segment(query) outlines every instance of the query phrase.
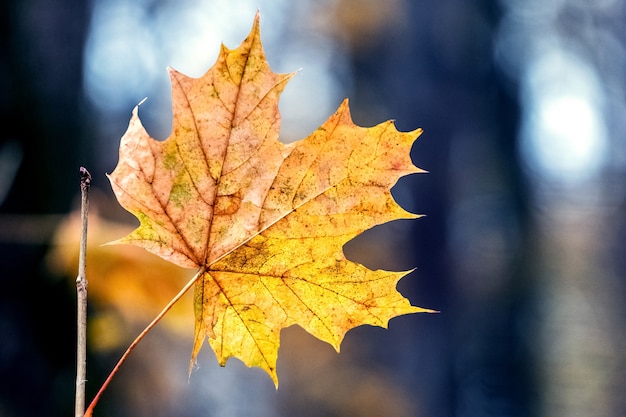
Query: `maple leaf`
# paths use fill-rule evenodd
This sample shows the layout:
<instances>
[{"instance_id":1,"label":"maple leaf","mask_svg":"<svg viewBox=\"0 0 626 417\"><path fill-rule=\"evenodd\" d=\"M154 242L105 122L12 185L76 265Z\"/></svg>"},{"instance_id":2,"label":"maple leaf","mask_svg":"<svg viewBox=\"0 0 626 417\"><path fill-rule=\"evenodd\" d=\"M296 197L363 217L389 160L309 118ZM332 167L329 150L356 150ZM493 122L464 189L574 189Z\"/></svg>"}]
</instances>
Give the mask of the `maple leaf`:
<instances>
[{"instance_id":1,"label":"maple leaf","mask_svg":"<svg viewBox=\"0 0 626 417\"><path fill-rule=\"evenodd\" d=\"M135 244L183 267L199 268L194 290L195 329L191 365L207 338L222 366L229 357L237 357L249 366L262 367L278 385L276 365L281 329L296 324L338 350L346 331L363 324L386 327L391 317L430 310L413 306L396 289L397 281L408 272L373 271L344 257L342 245L370 227L394 219L419 217L402 209L393 199L390 189L401 176L422 171L410 162L410 147L421 131L399 132L390 120L368 129L352 123L346 99L334 114L306 139L285 145L278 140L280 121L278 99L291 75L271 72L262 47L257 12L251 32L237 49L231 50L222 45L216 64L203 76L194 80L170 68L173 102L173 133L164 142L152 139L141 124L136 107L121 143L118 165L109 177L118 202L140 220L140 227L115 243Z\"/></svg>"}]
</instances>

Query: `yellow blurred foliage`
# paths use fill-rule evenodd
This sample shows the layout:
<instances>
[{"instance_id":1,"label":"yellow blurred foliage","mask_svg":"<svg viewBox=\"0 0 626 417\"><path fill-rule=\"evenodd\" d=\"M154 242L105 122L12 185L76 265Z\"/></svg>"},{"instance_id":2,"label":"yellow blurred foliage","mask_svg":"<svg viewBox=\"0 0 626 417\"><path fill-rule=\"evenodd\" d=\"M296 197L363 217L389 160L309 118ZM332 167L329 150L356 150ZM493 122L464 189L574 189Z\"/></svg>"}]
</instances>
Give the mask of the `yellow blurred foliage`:
<instances>
[{"instance_id":1,"label":"yellow blurred foliage","mask_svg":"<svg viewBox=\"0 0 626 417\"><path fill-rule=\"evenodd\" d=\"M86 272L88 283L88 301L91 306L88 327L90 348L97 350L107 350L116 348L127 343L131 333L148 324L193 276L195 272L172 264L138 247L127 245L107 245L105 244L127 234L134 228L130 225L105 220L93 209L89 215ZM54 235L52 248L48 255L47 263L50 269L57 274L69 277L74 280L77 274L81 228L80 212L76 211L67 216L59 225ZM190 338L193 323L192 294L186 294L168 313L162 321L162 325L169 331L180 337Z\"/></svg>"}]
</instances>

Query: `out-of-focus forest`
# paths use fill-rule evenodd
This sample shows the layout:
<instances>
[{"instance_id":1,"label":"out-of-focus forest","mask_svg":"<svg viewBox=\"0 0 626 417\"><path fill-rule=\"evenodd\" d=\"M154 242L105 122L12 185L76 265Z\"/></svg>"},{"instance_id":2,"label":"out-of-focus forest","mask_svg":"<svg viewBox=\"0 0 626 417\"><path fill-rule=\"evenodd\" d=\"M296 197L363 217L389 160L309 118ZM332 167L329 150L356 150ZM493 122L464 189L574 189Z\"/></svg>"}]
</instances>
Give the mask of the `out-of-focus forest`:
<instances>
[{"instance_id":1,"label":"out-of-focus forest","mask_svg":"<svg viewBox=\"0 0 626 417\"><path fill-rule=\"evenodd\" d=\"M88 264L89 296L89 348L87 393L89 401L128 344L195 272L173 267L137 248L100 245L124 235L136 225L134 218L116 204L105 175L116 167L119 142L135 105L148 96L139 113L151 135L164 140L171 129L170 89L166 66L198 77L214 63L220 43L234 49L247 35L257 8L261 11L261 33L270 65L275 72L299 71L282 96L282 139L289 142L306 136L332 114L343 98L349 96L354 122L367 127L392 118L400 130L425 129L411 152L416 165L430 172L403 178L393 192L406 209L428 215L418 220L393 222L367 232L346 246L346 254L372 268L416 269L400 281L399 290L416 305L440 310L440 314L403 316L392 320L388 330L364 326L348 333L340 353L297 328L284 329L277 368L281 384L277 392L268 376L233 359L221 369L208 347L202 351L189 381L187 373L194 325L189 297L139 345L96 408L96 415L135 416L239 416L618 417L626 415L626 146L626 0L386 0L227 0L55 0L4 0L0 10L0 417L72 415L75 371L75 286L78 250L79 166L86 166L92 174Z\"/></svg>"}]
</instances>

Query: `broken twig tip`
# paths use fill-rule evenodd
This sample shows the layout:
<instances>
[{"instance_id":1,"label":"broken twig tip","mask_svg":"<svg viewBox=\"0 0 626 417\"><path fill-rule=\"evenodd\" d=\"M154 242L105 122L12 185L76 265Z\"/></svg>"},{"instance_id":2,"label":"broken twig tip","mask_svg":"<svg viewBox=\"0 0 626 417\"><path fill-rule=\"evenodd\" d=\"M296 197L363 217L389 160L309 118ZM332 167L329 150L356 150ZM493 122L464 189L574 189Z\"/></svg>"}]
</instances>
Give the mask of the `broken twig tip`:
<instances>
[{"instance_id":1,"label":"broken twig tip","mask_svg":"<svg viewBox=\"0 0 626 417\"><path fill-rule=\"evenodd\" d=\"M87 169L86 168L81 166L79 169L81 178L81 187L89 187L91 180L91 175Z\"/></svg>"}]
</instances>

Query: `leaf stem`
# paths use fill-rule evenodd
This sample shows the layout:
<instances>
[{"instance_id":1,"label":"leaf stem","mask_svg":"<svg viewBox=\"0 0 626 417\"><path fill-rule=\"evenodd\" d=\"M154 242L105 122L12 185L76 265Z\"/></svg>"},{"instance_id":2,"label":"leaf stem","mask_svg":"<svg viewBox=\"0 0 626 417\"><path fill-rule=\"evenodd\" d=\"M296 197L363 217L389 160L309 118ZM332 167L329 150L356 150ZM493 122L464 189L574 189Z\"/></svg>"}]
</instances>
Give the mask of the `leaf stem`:
<instances>
[{"instance_id":1,"label":"leaf stem","mask_svg":"<svg viewBox=\"0 0 626 417\"><path fill-rule=\"evenodd\" d=\"M85 167L80 167L81 209L82 229L80 243L78 275L76 279L77 299L77 356L76 379L75 404L75 417L82 417L85 407L86 362L86 337L87 315L87 290L86 267L87 231L88 217L88 194L91 180L91 176Z\"/></svg>"},{"instance_id":2,"label":"leaf stem","mask_svg":"<svg viewBox=\"0 0 626 417\"><path fill-rule=\"evenodd\" d=\"M100 398L121 366L126 360L130 354L138 344L148 333L165 315L173 306L195 283L205 270L202 269L191 278L180 291L163 309L147 326L135 339L129 346L119 360L105 381L85 412L84 417L91 417L95 407Z\"/></svg>"}]
</instances>

